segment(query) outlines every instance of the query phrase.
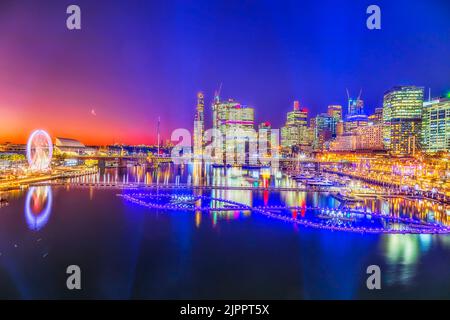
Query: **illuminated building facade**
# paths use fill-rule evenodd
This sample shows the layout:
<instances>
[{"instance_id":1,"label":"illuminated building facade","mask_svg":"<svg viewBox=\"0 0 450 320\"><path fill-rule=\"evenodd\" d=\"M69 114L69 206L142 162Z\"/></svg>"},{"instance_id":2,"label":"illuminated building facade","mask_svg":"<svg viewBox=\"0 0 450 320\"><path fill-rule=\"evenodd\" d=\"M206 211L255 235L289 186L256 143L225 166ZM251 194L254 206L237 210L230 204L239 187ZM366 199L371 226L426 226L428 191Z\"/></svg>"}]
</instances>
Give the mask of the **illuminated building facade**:
<instances>
[{"instance_id":1,"label":"illuminated building facade","mask_svg":"<svg viewBox=\"0 0 450 320\"><path fill-rule=\"evenodd\" d=\"M250 107L245 106L231 99L225 102L221 102L217 99L213 105L213 127L220 130L224 135L231 130L235 130L240 129L245 130L254 129L254 109Z\"/></svg>"},{"instance_id":2,"label":"illuminated building facade","mask_svg":"<svg viewBox=\"0 0 450 320\"><path fill-rule=\"evenodd\" d=\"M300 108L300 105L298 101L294 101L294 106L293 110L287 113L287 119L285 125L281 129L281 146L285 148L299 147L300 149L310 144L307 125L308 111L306 108Z\"/></svg>"},{"instance_id":3,"label":"illuminated building facade","mask_svg":"<svg viewBox=\"0 0 450 320\"><path fill-rule=\"evenodd\" d=\"M270 122L266 121L267 122L260 123L258 126L258 149L261 155L266 155L270 153L269 150L271 150L271 137L272 139L271 131L272 127ZM263 150L263 148L262 144L264 144L265 142L265 150Z\"/></svg>"},{"instance_id":4,"label":"illuminated building facade","mask_svg":"<svg viewBox=\"0 0 450 320\"><path fill-rule=\"evenodd\" d=\"M203 152L203 146L204 124L204 96L202 92L197 93L197 102L195 118L194 123L194 156L201 156Z\"/></svg>"},{"instance_id":5,"label":"illuminated building facade","mask_svg":"<svg viewBox=\"0 0 450 320\"><path fill-rule=\"evenodd\" d=\"M343 118L342 107L341 105L329 105L327 111L328 115L336 119L336 122L342 121Z\"/></svg>"},{"instance_id":6,"label":"illuminated building facade","mask_svg":"<svg viewBox=\"0 0 450 320\"><path fill-rule=\"evenodd\" d=\"M356 148L356 137L353 133L349 133L343 135L337 136L334 140L330 141L329 148L330 151L337 152L354 151Z\"/></svg>"},{"instance_id":7,"label":"illuminated building facade","mask_svg":"<svg viewBox=\"0 0 450 320\"><path fill-rule=\"evenodd\" d=\"M380 108L376 108L374 114L370 115L368 118L368 122L375 125L378 124L382 124L383 118L383 109L381 106Z\"/></svg>"},{"instance_id":8,"label":"illuminated building facade","mask_svg":"<svg viewBox=\"0 0 450 320\"><path fill-rule=\"evenodd\" d=\"M313 146L314 150L318 151L323 150L325 146L325 142L330 141L333 136L333 131L336 131L336 122L335 118L331 117L326 113L321 113L315 117L315 128Z\"/></svg>"},{"instance_id":9,"label":"illuminated building facade","mask_svg":"<svg viewBox=\"0 0 450 320\"><path fill-rule=\"evenodd\" d=\"M446 98L441 98L423 103L422 126L422 147L424 152L433 153L443 151L450 152L450 100Z\"/></svg>"},{"instance_id":10,"label":"illuminated building facade","mask_svg":"<svg viewBox=\"0 0 450 320\"><path fill-rule=\"evenodd\" d=\"M331 132L332 130L332 135L334 138L337 134L337 124L342 121L342 106L340 105L329 105L327 111L328 116L329 116L335 120L333 122L332 120L332 125Z\"/></svg>"},{"instance_id":11,"label":"illuminated building facade","mask_svg":"<svg viewBox=\"0 0 450 320\"><path fill-rule=\"evenodd\" d=\"M375 125L369 124L369 125L361 127L356 128L354 132L356 137L356 150L363 150L376 151L384 149L382 125L380 124Z\"/></svg>"},{"instance_id":12,"label":"illuminated building facade","mask_svg":"<svg viewBox=\"0 0 450 320\"><path fill-rule=\"evenodd\" d=\"M383 141L386 149L393 154L400 155L413 155L420 150L420 138L424 88L413 86L396 86L385 93L383 104Z\"/></svg>"},{"instance_id":13,"label":"illuminated building facade","mask_svg":"<svg viewBox=\"0 0 450 320\"><path fill-rule=\"evenodd\" d=\"M85 145L79 141L75 139L73 139L57 137L55 140L55 144L54 148L56 154L67 154L78 155L85 154L87 149Z\"/></svg>"},{"instance_id":14,"label":"illuminated building facade","mask_svg":"<svg viewBox=\"0 0 450 320\"><path fill-rule=\"evenodd\" d=\"M344 134L345 130L344 126L344 122L343 121L339 121L336 125L336 136L340 136Z\"/></svg>"},{"instance_id":15,"label":"illuminated building facade","mask_svg":"<svg viewBox=\"0 0 450 320\"><path fill-rule=\"evenodd\" d=\"M366 126L362 126L354 129L352 132L337 136L334 140L330 141L329 146L329 151L379 151L384 150L382 129L382 125L368 125Z\"/></svg>"},{"instance_id":16,"label":"illuminated building facade","mask_svg":"<svg viewBox=\"0 0 450 320\"><path fill-rule=\"evenodd\" d=\"M348 112L344 126L344 131L349 134L353 130L361 126L366 126L368 122L368 118L364 111L364 101L360 99L360 95L355 99L348 96Z\"/></svg>"},{"instance_id":17,"label":"illuminated building facade","mask_svg":"<svg viewBox=\"0 0 450 320\"><path fill-rule=\"evenodd\" d=\"M228 154L237 154L241 152L237 147L251 139L256 141L257 137L254 128L254 108L243 105L231 99L222 103L217 95L213 104L213 126L221 132L224 138L225 149Z\"/></svg>"}]
</instances>

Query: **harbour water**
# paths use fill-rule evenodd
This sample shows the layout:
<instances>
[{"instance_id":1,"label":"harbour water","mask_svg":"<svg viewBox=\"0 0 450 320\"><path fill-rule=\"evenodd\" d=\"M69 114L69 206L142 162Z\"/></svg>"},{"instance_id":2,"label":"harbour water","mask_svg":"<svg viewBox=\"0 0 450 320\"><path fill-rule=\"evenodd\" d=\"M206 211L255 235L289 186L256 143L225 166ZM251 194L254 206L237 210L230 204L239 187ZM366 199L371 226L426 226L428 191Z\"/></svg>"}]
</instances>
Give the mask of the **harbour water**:
<instances>
[{"instance_id":1,"label":"harbour water","mask_svg":"<svg viewBox=\"0 0 450 320\"><path fill-rule=\"evenodd\" d=\"M152 209L129 201L120 196L132 192L126 189L83 187L68 185L34 187L5 194L10 204L0 209L0 298L14 298L33 299L39 298L158 299L221 299L353 299L398 298L450 298L450 234L374 234L317 229L275 219L247 210L197 212L193 211ZM95 175L75 178L79 181L119 181L162 184L161 193L170 193L177 196L199 194L189 189L164 191L164 184L188 184L251 186L289 186L296 183L284 174L264 170L244 170L233 168L209 168L203 170L190 166L172 166L154 169L137 166L125 169L106 169ZM339 208L341 203L326 192L263 191L214 189L202 191L201 195L229 200L251 206L277 205L284 206L312 206ZM430 202L404 199L372 199L358 205L372 212L388 212L394 215L415 217L448 225L446 208ZM82 291L71 291L66 288L66 267L75 264L82 269ZM380 265L382 290L368 290L366 284L368 265ZM287 214L302 217L303 211L292 210Z\"/></svg>"}]
</instances>

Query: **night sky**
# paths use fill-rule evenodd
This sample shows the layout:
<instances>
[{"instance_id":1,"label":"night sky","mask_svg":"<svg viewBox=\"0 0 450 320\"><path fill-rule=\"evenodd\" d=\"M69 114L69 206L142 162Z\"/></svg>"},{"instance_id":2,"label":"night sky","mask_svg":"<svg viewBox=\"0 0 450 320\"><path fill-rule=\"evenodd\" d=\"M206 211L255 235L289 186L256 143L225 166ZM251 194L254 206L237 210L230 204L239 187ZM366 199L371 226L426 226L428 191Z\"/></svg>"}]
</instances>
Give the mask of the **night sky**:
<instances>
[{"instance_id":1,"label":"night sky","mask_svg":"<svg viewBox=\"0 0 450 320\"><path fill-rule=\"evenodd\" d=\"M87 144L104 144L118 142L134 144L155 142L157 117L161 117L162 136L167 139L174 128L192 128L197 90L205 91L207 119L211 118L210 104L215 89L222 83L222 98L234 98L242 103L256 108L256 122L269 121L277 128L284 123L287 111L292 110L292 101L297 100L311 111L311 116L325 111L328 104L346 105L346 87L355 96L362 87L367 112L382 104L383 92L394 85L409 84L431 87L433 96L444 95L450 87L450 2L446 0L344 1L277 1L259 0L135 1L72 0L47 1L1 0L0 5L0 141L24 142L33 129L44 128L53 136L76 138ZM66 9L69 4L78 4L82 11L82 31L69 31L66 27ZM374 3L381 7L381 30L367 30L366 25L366 7Z\"/></svg>"}]
</instances>

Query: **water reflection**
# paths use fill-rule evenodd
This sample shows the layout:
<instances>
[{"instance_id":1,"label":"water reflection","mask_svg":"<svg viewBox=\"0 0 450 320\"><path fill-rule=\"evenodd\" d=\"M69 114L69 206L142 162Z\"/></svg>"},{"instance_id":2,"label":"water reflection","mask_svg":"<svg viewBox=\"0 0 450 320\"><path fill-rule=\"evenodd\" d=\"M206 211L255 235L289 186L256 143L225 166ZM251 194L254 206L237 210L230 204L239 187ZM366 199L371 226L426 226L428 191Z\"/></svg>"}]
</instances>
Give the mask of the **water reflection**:
<instances>
[{"instance_id":1,"label":"water reflection","mask_svg":"<svg viewBox=\"0 0 450 320\"><path fill-rule=\"evenodd\" d=\"M53 198L52 197L52 192L51 187L47 186L41 186L37 187L30 187L27 193L25 201L25 216L28 227L32 230L37 231L44 227L47 223L50 218Z\"/></svg>"},{"instance_id":2,"label":"water reflection","mask_svg":"<svg viewBox=\"0 0 450 320\"><path fill-rule=\"evenodd\" d=\"M116 189L66 187L50 187L31 188L15 198L10 194L11 205L0 210L0 278L10 280L0 287L0 296L15 297L20 282L21 297L40 298L64 298L64 292L48 291L49 283L56 288L54 276L60 269L60 261L80 261L95 279L91 288L85 291L88 297L103 298L114 297L161 298L284 298L373 298L373 292L367 292L365 285L367 265L376 264L382 268L383 297L418 298L424 291L437 298L448 296L450 254L450 235L380 235L356 234L298 227L298 233L292 232L297 226L241 211L214 211L210 213L192 210L192 215L173 211L160 213L160 209L143 209L122 201ZM145 181L149 183L181 183L236 185L289 185L296 183L278 172L224 168L180 166L167 166L156 170L148 168L106 169L99 174L78 179L90 180ZM300 206L297 211L283 212L299 220L308 218L307 206L339 207L340 202L326 193L311 192L214 190L171 190L154 188L156 194L185 194L226 199L253 206L272 205ZM365 203L370 211L379 211L402 216L422 216L426 219L447 219L444 208L432 203L399 199L372 199ZM23 215L9 214L23 211L24 198L26 220L30 230L43 230L51 213L63 215L65 219L54 219L41 233L33 233L24 226ZM188 202L192 206L225 206L220 202L213 203L195 197L195 202ZM38 272L29 273L26 266L35 265L37 258L45 261ZM79 238L79 243L68 250L69 239ZM104 221L101 228L85 228ZM141 191L127 189L124 193ZM48 247L53 251L47 258Z\"/></svg>"},{"instance_id":3,"label":"water reflection","mask_svg":"<svg viewBox=\"0 0 450 320\"><path fill-rule=\"evenodd\" d=\"M163 185L170 184L180 184L209 186L207 185L242 187L260 186L269 187L297 187L297 182L278 170L263 168L259 169L227 168L217 168L201 163L192 163L194 164L182 165L166 164L156 168L147 166L134 166L126 168L102 168L98 174L73 178L71 182L94 183L102 182L111 183L115 182L155 184ZM253 192L249 190L235 190L215 189L210 196L235 201L248 205L265 205L314 206L337 208L342 203L326 193L311 192L273 191L266 190L259 192ZM413 200L399 197L387 199L366 199L357 205L368 212L387 214L392 216L416 218L428 222L437 222L444 225L450 225L450 218L448 207L426 200ZM234 212L213 212L214 217L213 222L220 218L233 219L242 215ZM295 216L304 216L305 212L298 210L291 213ZM362 184L357 181L350 181L350 184ZM200 224L201 218L198 216L196 224Z\"/></svg>"},{"instance_id":4,"label":"water reflection","mask_svg":"<svg viewBox=\"0 0 450 320\"><path fill-rule=\"evenodd\" d=\"M387 273L386 282L390 285L397 284L406 285L412 282L413 279L416 275L419 262L421 257L429 251L433 240L433 236L428 234L423 234L419 235L390 235L389 237L385 237L382 243L382 248L385 253L387 266Z\"/></svg>"}]
</instances>

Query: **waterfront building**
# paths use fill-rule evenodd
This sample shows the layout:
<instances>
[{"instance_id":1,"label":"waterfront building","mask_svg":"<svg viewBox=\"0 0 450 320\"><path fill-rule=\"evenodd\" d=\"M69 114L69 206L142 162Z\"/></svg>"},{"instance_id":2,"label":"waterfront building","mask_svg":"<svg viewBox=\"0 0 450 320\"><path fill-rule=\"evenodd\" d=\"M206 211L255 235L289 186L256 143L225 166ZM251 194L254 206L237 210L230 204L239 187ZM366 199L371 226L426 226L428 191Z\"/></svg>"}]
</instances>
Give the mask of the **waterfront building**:
<instances>
[{"instance_id":1,"label":"waterfront building","mask_svg":"<svg viewBox=\"0 0 450 320\"><path fill-rule=\"evenodd\" d=\"M329 105L327 111L328 115L336 119L336 122L342 121L343 119L342 106L340 105Z\"/></svg>"},{"instance_id":2,"label":"waterfront building","mask_svg":"<svg viewBox=\"0 0 450 320\"><path fill-rule=\"evenodd\" d=\"M434 153L443 151L448 153L450 150L450 99L444 98L440 98L429 101L423 103L422 126L422 145L423 151L430 153Z\"/></svg>"},{"instance_id":3,"label":"waterfront building","mask_svg":"<svg viewBox=\"0 0 450 320\"><path fill-rule=\"evenodd\" d=\"M79 141L75 139L56 137L55 142L54 148L55 154L65 154L80 155L85 154L88 150L84 144Z\"/></svg>"},{"instance_id":4,"label":"waterfront building","mask_svg":"<svg viewBox=\"0 0 450 320\"><path fill-rule=\"evenodd\" d=\"M310 144L310 142L307 127L308 110L305 108L300 108L300 104L299 101L294 101L293 110L287 113L287 119L285 125L281 129L281 146L285 148L290 148L297 147L301 149Z\"/></svg>"},{"instance_id":5,"label":"waterfront building","mask_svg":"<svg viewBox=\"0 0 450 320\"><path fill-rule=\"evenodd\" d=\"M258 150L261 156L263 156L269 154L271 149L272 144L271 143L271 136L272 138L271 131L272 127L270 122L266 121L267 122L260 123L258 126ZM263 154L263 148L262 144L265 143L265 154Z\"/></svg>"},{"instance_id":6,"label":"waterfront building","mask_svg":"<svg viewBox=\"0 0 450 320\"><path fill-rule=\"evenodd\" d=\"M337 134L337 124L343 120L342 115L342 106L340 105L329 105L327 109L327 114L335 121L332 121L331 125L331 129L332 135L334 138Z\"/></svg>"},{"instance_id":7,"label":"waterfront building","mask_svg":"<svg viewBox=\"0 0 450 320\"><path fill-rule=\"evenodd\" d=\"M354 132L356 137L356 144L355 146L356 150L360 150L379 151L384 149L383 138L382 124L378 124L374 125L370 123L369 125L356 128Z\"/></svg>"},{"instance_id":8,"label":"waterfront building","mask_svg":"<svg viewBox=\"0 0 450 320\"><path fill-rule=\"evenodd\" d=\"M325 146L325 142L330 141L333 136L333 131L335 131L336 126L336 122L335 118L331 117L326 113L321 113L315 117L315 128L313 146L314 150L318 151L323 150Z\"/></svg>"},{"instance_id":9,"label":"waterfront building","mask_svg":"<svg viewBox=\"0 0 450 320\"><path fill-rule=\"evenodd\" d=\"M26 145L24 144L13 144L9 142L3 143L5 144L0 145L0 152L14 153L21 154L25 154L26 152Z\"/></svg>"},{"instance_id":10,"label":"waterfront building","mask_svg":"<svg viewBox=\"0 0 450 320\"><path fill-rule=\"evenodd\" d=\"M368 118L364 111L364 101L360 98L361 92L357 98L351 98L347 92L348 96L348 111L344 125L344 131L349 134L353 130L361 126L366 126L368 122Z\"/></svg>"},{"instance_id":11,"label":"waterfront building","mask_svg":"<svg viewBox=\"0 0 450 320\"><path fill-rule=\"evenodd\" d=\"M203 146L204 124L204 96L202 92L197 93L197 101L195 118L194 123L194 157L197 156L197 157L202 155L203 153Z\"/></svg>"},{"instance_id":12,"label":"waterfront building","mask_svg":"<svg viewBox=\"0 0 450 320\"><path fill-rule=\"evenodd\" d=\"M214 103L214 107L213 108L214 112L213 123L214 128L218 129L225 135L232 130L236 130L240 129L245 130L254 129L254 109L250 107L241 104L233 99L229 99L228 101L222 102L218 101Z\"/></svg>"},{"instance_id":13,"label":"waterfront building","mask_svg":"<svg viewBox=\"0 0 450 320\"><path fill-rule=\"evenodd\" d=\"M381 124L383 120L383 108L381 107L377 108L376 107L374 114L370 115L368 118L368 122L375 125L377 124Z\"/></svg>"},{"instance_id":14,"label":"waterfront building","mask_svg":"<svg viewBox=\"0 0 450 320\"><path fill-rule=\"evenodd\" d=\"M336 124L336 136L340 136L344 134L345 130L344 127L344 123L342 120L340 121Z\"/></svg>"},{"instance_id":15,"label":"waterfront building","mask_svg":"<svg viewBox=\"0 0 450 320\"><path fill-rule=\"evenodd\" d=\"M384 149L383 140L383 136L382 125L371 125L357 127L353 131L339 135L329 143L329 150L341 152L346 151L380 151Z\"/></svg>"},{"instance_id":16,"label":"waterfront building","mask_svg":"<svg viewBox=\"0 0 450 320\"><path fill-rule=\"evenodd\" d=\"M352 151L356 150L356 137L354 133L345 133L345 134L337 136L334 140L330 141L329 146L329 150L335 152L345 152Z\"/></svg>"},{"instance_id":17,"label":"waterfront building","mask_svg":"<svg viewBox=\"0 0 450 320\"><path fill-rule=\"evenodd\" d=\"M383 108L383 141L386 149L396 155L413 155L420 150L420 142L421 122L423 103L424 88L415 86L396 86L384 93Z\"/></svg>"},{"instance_id":18,"label":"waterfront building","mask_svg":"<svg viewBox=\"0 0 450 320\"><path fill-rule=\"evenodd\" d=\"M222 102L220 100L219 96L216 96L213 103L213 127L221 132L223 136L225 150L229 155L234 154L242 157L241 152L238 148L244 143L247 150L247 142L254 139L255 143L257 138L254 128L254 108L246 106L232 99Z\"/></svg>"}]
</instances>

